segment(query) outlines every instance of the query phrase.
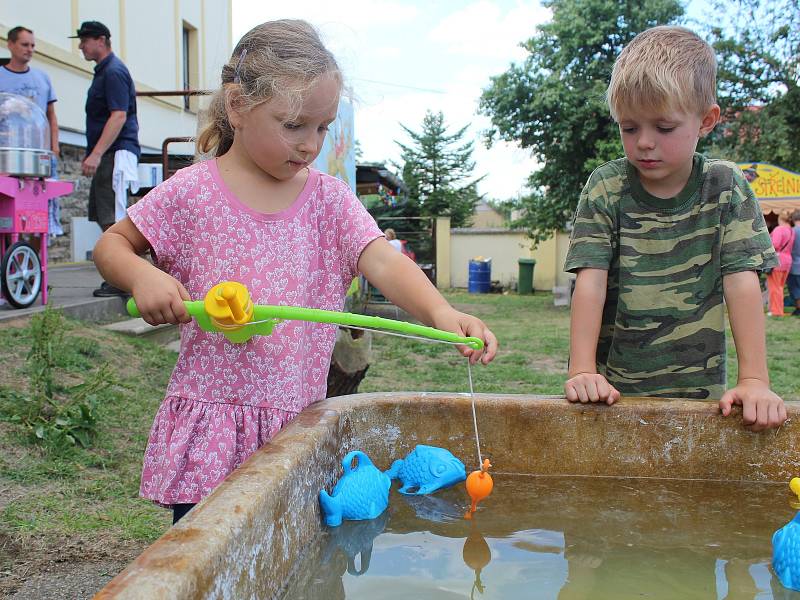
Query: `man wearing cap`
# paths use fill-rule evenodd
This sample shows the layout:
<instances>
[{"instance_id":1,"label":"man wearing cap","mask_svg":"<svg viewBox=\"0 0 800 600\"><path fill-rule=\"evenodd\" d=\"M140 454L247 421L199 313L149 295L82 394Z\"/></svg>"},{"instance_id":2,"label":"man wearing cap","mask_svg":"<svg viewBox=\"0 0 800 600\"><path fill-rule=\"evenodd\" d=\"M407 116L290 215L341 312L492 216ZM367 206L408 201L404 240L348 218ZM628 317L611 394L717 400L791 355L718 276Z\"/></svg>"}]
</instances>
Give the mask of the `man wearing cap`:
<instances>
[{"instance_id":1,"label":"man wearing cap","mask_svg":"<svg viewBox=\"0 0 800 600\"><path fill-rule=\"evenodd\" d=\"M125 64L112 52L109 28L97 21L87 21L82 23L76 35L71 37L80 39L79 47L85 59L96 62L93 79L89 89L85 108L86 118L87 154L82 163L83 175L92 176L89 200L89 220L97 222L103 231L125 216L128 186L138 189L136 173L140 151L135 90L132 78ZM96 296L126 295L125 293L104 281L99 289L92 292Z\"/></svg>"}]
</instances>

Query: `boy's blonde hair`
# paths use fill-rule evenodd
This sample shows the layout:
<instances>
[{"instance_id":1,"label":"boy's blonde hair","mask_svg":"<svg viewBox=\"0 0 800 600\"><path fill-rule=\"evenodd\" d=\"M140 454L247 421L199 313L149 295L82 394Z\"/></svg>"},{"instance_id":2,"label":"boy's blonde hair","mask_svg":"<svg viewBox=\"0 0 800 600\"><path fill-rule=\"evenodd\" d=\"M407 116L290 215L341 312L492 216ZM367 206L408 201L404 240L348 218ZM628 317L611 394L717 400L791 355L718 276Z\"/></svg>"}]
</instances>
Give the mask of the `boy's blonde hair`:
<instances>
[{"instance_id":1,"label":"boy's blonde hair","mask_svg":"<svg viewBox=\"0 0 800 600\"><path fill-rule=\"evenodd\" d=\"M326 49L314 27L305 21L285 19L262 23L245 34L236 46L229 60L222 70L221 87L212 97L205 120L205 124L197 138L198 149L201 153L219 156L227 152L233 142L233 130L228 117L227 106L235 105L237 109L245 111L274 98L279 97L286 100L290 108L290 118L295 117L299 111L306 92L324 75L333 76L342 86L342 76L334 56Z\"/></svg>"},{"instance_id":2,"label":"boy's blonde hair","mask_svg":"<svg viewBox=\"0 0 800 600\"><path fill-rule=\"evenodd\" d=\"M710 45L689 29L676 26L658 26L638 34L621 52L615 63L607 93L607 101L612 116L616 122L623 110L634 108L664 113L676 110L703 115L716 103L716 57Z\"/></svg>"}]
</instances>

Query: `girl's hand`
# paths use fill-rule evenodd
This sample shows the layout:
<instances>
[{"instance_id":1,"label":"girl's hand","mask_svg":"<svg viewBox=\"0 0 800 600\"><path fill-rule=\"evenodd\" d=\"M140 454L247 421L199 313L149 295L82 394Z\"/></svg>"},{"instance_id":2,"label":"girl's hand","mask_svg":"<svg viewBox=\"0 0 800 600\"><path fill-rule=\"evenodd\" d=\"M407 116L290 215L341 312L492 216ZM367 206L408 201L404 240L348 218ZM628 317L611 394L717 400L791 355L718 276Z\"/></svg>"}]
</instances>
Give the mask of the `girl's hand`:
<instances>
[{"instance_id":1,"label":"girl's hand","mask_svg":"<svg viewBox=\"0 0 800 600\"><path fill-rule=\"evenodd\" d=\"M188 323L191 319L183 302L191 299L183 285L173 277L157 269L148 270L147 274L139 279L132 289L132 294L142 318L151 325Z\"/></svg>"},{"instance_id":2,"label":"girl's hand","mask_svg":"<svg viewBox=\"0 0 800 600\"><path fill-rule=\"evenodd\" d=\"M743 423L749 430L757 432L769 428L776 428L782 425L787 418L787 413L783 400L769 388L766 382L752 378L739 381L737 386L727 391L722 397L719 404L723 416L729 416L734 404L741 405L743 410Z\"/></svg>"},{"instance_id":3,"label":"girl's hand","mask_svg":"<svg viewBox=\"0 0 800 600\"><path fill-rule=\"evenodd\" d=\"M604 402L609 405L618 401L620 397L620 392L610 384L604 376L596 373L578 373L572 377L566 382L564 387L567 400L571 402L591 403Z\"/></svg>"},{"instance_id":4,"label":"girl's hand","mask_svg":"<svg viewBox=\"0 0 800 600\"><path fill-rule=\"evenodd\" d=\"M496 337L480 319L458 311L447 305L438 310L433 317L433 326L438 329L453 332L460 336L475 337L484 341L484 349L476 350L463 345L456 345L457 350L464 356L469 358L471 364L475 364L479 360L484 364L491 362L497 353L498 343Z\"/></svg>"}]
</instances>

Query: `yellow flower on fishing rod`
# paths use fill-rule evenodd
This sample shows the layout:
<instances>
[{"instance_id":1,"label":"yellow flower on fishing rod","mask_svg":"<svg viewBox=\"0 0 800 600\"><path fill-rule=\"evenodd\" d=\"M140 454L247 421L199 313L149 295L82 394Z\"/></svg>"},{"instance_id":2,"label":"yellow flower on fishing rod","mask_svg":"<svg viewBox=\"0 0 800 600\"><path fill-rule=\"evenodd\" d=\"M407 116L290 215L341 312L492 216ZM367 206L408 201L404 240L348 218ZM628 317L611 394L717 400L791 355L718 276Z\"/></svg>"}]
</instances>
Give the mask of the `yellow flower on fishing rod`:
<instances>
[{"instance_id":1,"label":"yellow flower on fishing rod","mask_svg":"<svg viewBox=\"0 0 800 600\"><path fill-rule=\"evenodd\" d=\"M223 282L211 288L205 297L204 308L214 326L220 330L227 330L238 329L252 321L254 309L248 289L242 284L238 282Z\"/></svg>"}]
</instances>

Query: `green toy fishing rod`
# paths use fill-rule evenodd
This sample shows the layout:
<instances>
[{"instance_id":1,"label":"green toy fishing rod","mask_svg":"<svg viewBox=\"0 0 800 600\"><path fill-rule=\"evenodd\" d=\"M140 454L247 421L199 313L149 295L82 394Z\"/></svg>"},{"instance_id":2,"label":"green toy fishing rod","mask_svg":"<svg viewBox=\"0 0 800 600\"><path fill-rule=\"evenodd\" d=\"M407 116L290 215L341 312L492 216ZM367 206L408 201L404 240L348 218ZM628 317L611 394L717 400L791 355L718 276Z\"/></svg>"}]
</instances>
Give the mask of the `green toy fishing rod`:
<instances>
[{"instance_id":1,"label":"green toy fishing rod","mask_svg":"<svg viewBox=\"0 0 800 600\"><path fill-rule=\"evenodd\" d=\"M223 333L230 342L239 343L245 342L255 335L270 335L275 324L285 320L293 320L334 324L339 326L361 328L455 344L462 344L476 350L484 348L484 342L480 338L459 336L453 333L430 327L384 318L351 313L299 307L266 305L253 305L246 286L237 282L224 282L212 287L203 301L184 301L186 309L204 331ZM126 305L130 316L141 316L134 301L131 297Z\"/></svg>"}]
</instances>

